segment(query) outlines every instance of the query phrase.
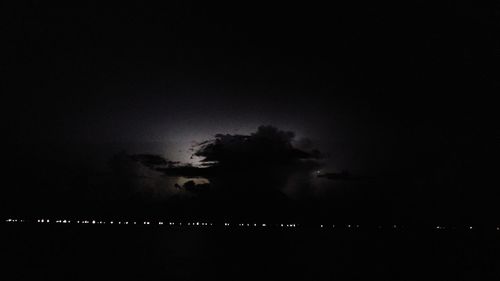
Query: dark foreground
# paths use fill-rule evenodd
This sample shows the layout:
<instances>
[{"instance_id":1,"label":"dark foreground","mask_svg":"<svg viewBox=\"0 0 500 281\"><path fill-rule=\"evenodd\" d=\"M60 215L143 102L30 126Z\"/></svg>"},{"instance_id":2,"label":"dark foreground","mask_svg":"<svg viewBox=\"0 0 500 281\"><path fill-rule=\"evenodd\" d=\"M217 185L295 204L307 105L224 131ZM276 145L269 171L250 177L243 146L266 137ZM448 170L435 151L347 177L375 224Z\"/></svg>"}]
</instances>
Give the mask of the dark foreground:
<instances>
[{"instance_id":1,"label":"dark foreground","mask_svg":"<svg viewBox=\"0 0 500 281\"><path fill-rule=\"evenodd\" d=\"M1 280L500 280L500 231L447 231L363 230L289 229L245 229L221 228L201 229L146 227L63 225L3 225L1 237L1 252L3 263Z\"/></svg>"}]
</instances>

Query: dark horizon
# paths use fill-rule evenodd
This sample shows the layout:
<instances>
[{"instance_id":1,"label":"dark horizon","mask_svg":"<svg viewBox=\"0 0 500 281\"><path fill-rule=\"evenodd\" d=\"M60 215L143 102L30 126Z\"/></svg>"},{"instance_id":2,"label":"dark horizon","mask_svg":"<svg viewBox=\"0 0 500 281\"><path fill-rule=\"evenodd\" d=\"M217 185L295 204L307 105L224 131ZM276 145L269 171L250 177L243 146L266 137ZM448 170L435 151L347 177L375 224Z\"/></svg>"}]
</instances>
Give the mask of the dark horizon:
<instances>
[{"instance_id":1,"label":"dark horizon","mask_svg":"<svg viewBox=\"0 0 500 281\"><path fill-rule=\"evenodd\" d=\"M0 64L2 103L3 176L0 185L0 250L3 264L1 280L192 280L351 280L500 280L500 128L498 102L500 34L498 20L499 10L495 3L448 1L371 2L331 1L328 5L310 2L166 1L154 6L144 2L113 4L89 1L57 3L5 0L0 11L2 47Z\"/></svg>"}]
</instances>

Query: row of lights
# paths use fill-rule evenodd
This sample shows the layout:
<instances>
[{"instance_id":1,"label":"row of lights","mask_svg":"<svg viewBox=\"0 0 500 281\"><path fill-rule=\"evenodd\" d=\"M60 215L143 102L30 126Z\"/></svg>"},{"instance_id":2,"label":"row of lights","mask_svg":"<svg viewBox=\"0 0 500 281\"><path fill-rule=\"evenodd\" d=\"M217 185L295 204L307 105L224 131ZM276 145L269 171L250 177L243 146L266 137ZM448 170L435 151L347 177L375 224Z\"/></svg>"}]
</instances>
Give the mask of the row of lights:
<instances>
[{"instance_id":1,"label":"row of lights","mask_svg":"<svg viewBox=\"0 0 500 281\"><path fill-rule=\"evenodd\" d=\"M20 219L7 219L6 222L14 223L19 222L24 222L24 220Z\"/></svg>"},{"instance_id":2,"label":"row of lights","mask_svg":"<svg viewBox=\"0 0 500 281\"><path fill-rule=\"evenodd\" d=\"M108 224L128 225L130 224L137 225L137 222L121 221L113 221L105 222L107 221L85 220L77 220L72 223L81 224L94 224L92 225L101 224ZM189 222L184 224L184 226L213 226L213 223L207 222ZM266 227L269 225L264 223L260 224L252 223L254 224L246 223L238 223L237 226L242 227ZM157 224L160 225L179 226L183 226L183 223L179 222L171 222L165 223L162 221L158 221ZM276 226L283 228L295 228L299 225L295 224L277 224ZM26 220L19 219L6 219L5 221L9 223L22 223ZM64 220L55 220L55 224L70 224L73 222L70 220ZM50 219L37 219L37 223L50 223ZM321 224L319 228L324 228L328 227L335 228L339 226L334 225L327 225ZM360 224L353 225L349 224L345 226L348 228L360 228ZM439 225L434 228L440 230L445 230L449 227ZM142 224L145 225L151 225L151 221L143 221ZM224 226L228 228L231 224L225 221ZM391 228L396 229L398 228L398 225L392 225ZM474 226L466 226L467 229L472 230ZM496 231L500 231L500 227L496 227ZM380 224L377 228L381 229L383 228Z\"/></svg>"}]
</instances>

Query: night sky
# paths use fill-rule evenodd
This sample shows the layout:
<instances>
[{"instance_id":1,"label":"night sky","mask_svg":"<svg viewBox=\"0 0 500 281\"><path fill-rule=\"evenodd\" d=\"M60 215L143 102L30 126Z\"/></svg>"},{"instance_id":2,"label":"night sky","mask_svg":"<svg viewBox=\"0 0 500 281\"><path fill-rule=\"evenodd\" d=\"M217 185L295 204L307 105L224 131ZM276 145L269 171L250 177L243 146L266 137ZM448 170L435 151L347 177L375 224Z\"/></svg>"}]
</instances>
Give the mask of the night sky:
<instances>
[{"instance_id":1,"label":"night sky","mask_svg":"<svg viewBox=\"0 0 500 281\"><path fill-rule=\"evenodd\" d=\"M336 4L332 6L255 3L195 4L188 1L170 1L162 7L88 4L81 6L60 6L37 2L28 4L16 2L2 10L2 78L4 135L7 172L2 189L5 213L32 215L36 213L85 213L194 216L204 214L215 216L255 217L334 218L353 216L368 220L414 220L437 218L453 221L499 221L498 160L500 133L497 119L498 105L492 101L497 92L499 44L497 10L472 4L419 2L408 4ZM203 157L191 157L205 140L213 140L217 134L248 137L250 143L223 144L222 154L199 153L212 156L221 162L202 170ZM146 154L173 162L175 166L148 165ZM282 139L286 132L293 132L293 137ZM316 177L327 173L341 177Z\"/></svg>"}]
</instances>

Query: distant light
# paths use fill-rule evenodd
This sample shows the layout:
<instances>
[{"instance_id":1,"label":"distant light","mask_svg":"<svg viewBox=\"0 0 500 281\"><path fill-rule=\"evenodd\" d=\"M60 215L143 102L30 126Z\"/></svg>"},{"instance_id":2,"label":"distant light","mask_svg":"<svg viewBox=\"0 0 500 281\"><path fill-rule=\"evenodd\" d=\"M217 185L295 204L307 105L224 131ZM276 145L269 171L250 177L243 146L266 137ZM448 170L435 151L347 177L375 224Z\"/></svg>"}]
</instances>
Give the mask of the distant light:
<instances>
[{"instance_id":1,"label":"distant light","mask_svg":"<svg viewBox=\"0 0 500 281\"><path fill-rule=\"evenodd\" d=\"M469 226L469 229L472 230L474 228L471 226Z\"/></svg>"},{"instance_id":2,"label":"distant light","mask_svg":"<svg viewBox=\"0 0 500 281\"><path fill-rule=\"evenodd\" d=\"M94 220L92 220L92 224L95 224L97 222Z\"/></svg>"},{"instance_id":3,"label":"distant light","mask_svg":"<svg viewBox=\"0 0 500 281\"><path fill-rule=\"evenodd\" d=\"M321 228L323 228L323 225L321 225Z\"/></svg>"},{"instance_id":4,"label":"distant light","mask_svg":"<svg viewBox=\"0 0 500 281\"><path fill-rule=\"evenodd\" d=\"M352 227L350 226L352 225L348 225L348 228Z\"/></svg>"},{"instance_id":5,"label":"distant light","mask_svg":"<svg viewBox=\"0 0 500 281\"><path fill-rule=\"evenodd\" d=\"M397 225L393 225L393 228L397 228Z\"/></svg>"},{"instance_id":6,"label":"distant light","mask_svg":"<svg viewBox=\"0 0 500 281\"><path fill-rule=\"evenodd\" d=\"M332 228L335 228L335 225L332 225Z\"/></svg>"},{"instance_id":7,"label":"distant light","mask_svg":"<svg viewBox=\"0 0 500 281\"><path fill-rule=\"evenodd\" d=\"M266 227L266 224L262 224L263 227Z\"/></svg>"}]
</instances>

